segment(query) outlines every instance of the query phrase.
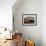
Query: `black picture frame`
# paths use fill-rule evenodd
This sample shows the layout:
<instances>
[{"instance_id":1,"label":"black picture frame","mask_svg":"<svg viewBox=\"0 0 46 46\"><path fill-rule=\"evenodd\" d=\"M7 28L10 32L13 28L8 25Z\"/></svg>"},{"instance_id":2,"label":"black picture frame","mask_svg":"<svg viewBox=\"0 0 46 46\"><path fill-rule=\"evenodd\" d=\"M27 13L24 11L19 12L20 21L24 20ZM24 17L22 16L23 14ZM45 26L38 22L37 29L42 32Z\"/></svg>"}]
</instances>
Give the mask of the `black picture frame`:
<instances>
[{"instance_id":1,"label":"black picture frame","mask_svg":"<svg viewBox=\"0 0 46 46\"><path fill-rule=\"evenodd\" d=\"M22 14L22 26L36 26L37 24L37 14Z\"/></svg>"}]
</instances>

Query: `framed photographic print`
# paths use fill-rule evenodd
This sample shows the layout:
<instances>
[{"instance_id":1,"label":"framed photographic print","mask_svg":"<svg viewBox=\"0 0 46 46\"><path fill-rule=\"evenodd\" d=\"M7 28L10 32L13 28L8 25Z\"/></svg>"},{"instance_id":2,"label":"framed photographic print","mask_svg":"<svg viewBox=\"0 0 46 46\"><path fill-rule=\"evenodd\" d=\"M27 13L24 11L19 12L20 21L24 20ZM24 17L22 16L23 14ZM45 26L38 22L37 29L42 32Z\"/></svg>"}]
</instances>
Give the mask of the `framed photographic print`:
<instances>
[{"instance_id":1,"label":"framed photographic print","mask_svg":"<svg viewBox=\"0 0 46 46\"><path fill-rule=\"evenodd\" d=\"M22 26L36 26L37 24L37 14L22 14Z\"/></svg>"}]
</instances>

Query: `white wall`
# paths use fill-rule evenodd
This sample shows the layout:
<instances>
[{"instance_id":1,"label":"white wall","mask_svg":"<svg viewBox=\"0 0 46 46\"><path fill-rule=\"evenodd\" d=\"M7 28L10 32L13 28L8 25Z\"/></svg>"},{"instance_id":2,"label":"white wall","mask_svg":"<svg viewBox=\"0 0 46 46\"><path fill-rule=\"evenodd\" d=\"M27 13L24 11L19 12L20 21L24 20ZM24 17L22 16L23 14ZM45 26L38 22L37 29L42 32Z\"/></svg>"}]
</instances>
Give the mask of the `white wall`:
<instances>
[{"instance_id":1,"label":"white wall","mask_svg":"<svg viewBox=\"0 0 46 46\"><path fill-rule=\"evenodd\" d=\"M42 46L46 46L46 0L42 0L41 3L41 37L42 39L41 38L42 42Z\"/></svg>"},{"instance_id":2,"label":"white wall","mask_svg":"<svg viewBox=\"0 0 46 46\"><path fill-rule=\"evenodd\" d=\"M6 27L10 29L12 28L12 8L13 4L17 1L15 0L0 0L0 27Z\"/></svg>"},{"instance_id":3,"label":"white wall","mask_svg":"<svg viewBox=\"0 0 46 46\"><path fill-rule=\"evenodd\" d=\"M40 27L41 21L41 16L40 11L41 13L40 9L41 11L41 1L39 0L23 0L23 2L21 2L18 6L17 3L13 6L13 10L15 22L14 21L15 26L15 30L18 30L18 32L22 32L24 35L23 34L24 38L28 37L27 38L35 41L36 46L41 46L41 25ZM37 14L37 26L22 26L22 14ZM19 2L19 1L18 0L18 2ZM16 5L17 5L17 6L16 7Z\"/></svg>"}]
</instances>

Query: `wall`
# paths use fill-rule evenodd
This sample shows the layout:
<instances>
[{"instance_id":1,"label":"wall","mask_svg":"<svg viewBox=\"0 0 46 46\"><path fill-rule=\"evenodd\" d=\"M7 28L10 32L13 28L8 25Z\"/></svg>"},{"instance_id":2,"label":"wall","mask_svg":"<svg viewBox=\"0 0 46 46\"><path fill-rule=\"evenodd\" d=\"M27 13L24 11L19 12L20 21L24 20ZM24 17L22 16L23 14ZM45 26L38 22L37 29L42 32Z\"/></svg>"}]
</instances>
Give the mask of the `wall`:
<instances>
[{"instance_id":1,"label":"wall","mask_svg":"<svg viewBox=\"0 0 46 46\"><path fill-rule=\"evenodd\" d=\"M12 29L12 8L13 4L17 1L15 0L0 0L0 27L6 27L10 29Z\"/></svg>"},{"instance_id":2,"label":"wall","mask_svg":"<svg viewBox=\"0 0 46 46\"><path fill-rule=\"evenodd\" d=\"M46 0L42 0L41 3L41 37L42 39L41 38L42 42L42 46L46 46Z\"/></svg>"},{"instance_id":3,"label":"wall","mask_svg":"<svg viewBox=\"0 0 46 46\"><path fill-rule=\"evenodd\" d=\"M31 39L31 40L35 41L36 46L41 46L41 25L40 27L41 21L41 16L40 11L41 13L40 9L41 11L41 1L39 0L23 0L22 2L18 4L17 2L13 7L14 20L15 30L18 30L18 32L22 32L23 33L23 37L26 39L27 37L27 39ZM22 14L37 14L37 26L22 26ZM19 0L17 1L20 2ZM16 5L17 5L17 6L16 7Z\"/></svg>"}]
</instances>

